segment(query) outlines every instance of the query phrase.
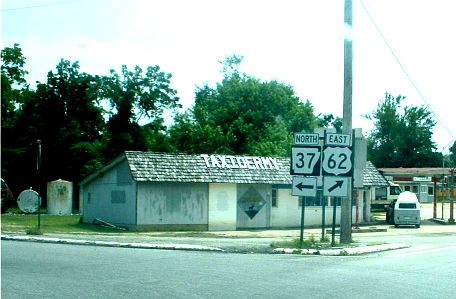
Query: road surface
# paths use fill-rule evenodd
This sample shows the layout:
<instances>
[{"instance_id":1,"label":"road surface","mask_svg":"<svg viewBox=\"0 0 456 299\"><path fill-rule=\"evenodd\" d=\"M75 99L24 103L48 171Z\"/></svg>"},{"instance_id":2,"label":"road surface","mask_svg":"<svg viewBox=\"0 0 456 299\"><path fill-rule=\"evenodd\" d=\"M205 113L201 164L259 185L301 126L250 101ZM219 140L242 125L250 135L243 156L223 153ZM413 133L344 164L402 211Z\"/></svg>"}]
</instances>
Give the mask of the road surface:
<instances>
[{"instance_id":1,"label":"road surface","mask_svg":"<svg viewBox=\"0 0 456 299\"><path fill-rule=\"evenodd\" d=\"M387 297L404 298L453 298L456 293L455 271L456 267L456 235L421 237L414 240L414 245L410 248L362 256L348 257L301 256L291 255L243 254L171 251L83 246L6 241L2 241L1 272L2 287L1 294L3 299L14 298L383 298Z\"/></svg>"}]
</instances>

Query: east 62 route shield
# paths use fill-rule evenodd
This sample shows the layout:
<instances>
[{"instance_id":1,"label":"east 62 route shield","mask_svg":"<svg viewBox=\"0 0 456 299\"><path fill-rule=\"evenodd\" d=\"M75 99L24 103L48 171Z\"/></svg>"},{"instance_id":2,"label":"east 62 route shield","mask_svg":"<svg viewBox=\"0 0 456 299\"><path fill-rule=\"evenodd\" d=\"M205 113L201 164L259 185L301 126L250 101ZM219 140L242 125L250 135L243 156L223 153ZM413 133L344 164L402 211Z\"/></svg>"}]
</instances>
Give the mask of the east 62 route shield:
<instances>
[{"instance_id":1,"label":"east 62 route shield","mask_svg":"<svg viewBox=\"0 0 456 299\"><path fill-rule=\"evenodd\" d=\"M322 169L323 175L346 176L351 176L353 167L352 158L352 150L348 147L333 147L329 146L324 148L323 153Z\"/></svg>"}]
</instances>

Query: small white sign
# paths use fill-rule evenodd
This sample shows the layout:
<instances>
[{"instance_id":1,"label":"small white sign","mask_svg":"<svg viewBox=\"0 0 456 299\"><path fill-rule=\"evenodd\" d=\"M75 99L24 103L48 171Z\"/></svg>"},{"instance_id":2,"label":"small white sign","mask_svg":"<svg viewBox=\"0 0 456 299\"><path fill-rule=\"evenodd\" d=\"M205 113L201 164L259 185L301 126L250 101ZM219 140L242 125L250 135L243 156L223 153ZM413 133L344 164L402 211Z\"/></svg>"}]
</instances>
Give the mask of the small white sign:
<instances>
[{"instance_id":1,"label":"small white sign","mask_svg":"<svg viewBox=\"0 0 456 299\"><path fill-rule=\"evenodd\" d=\"M338 146L347 146L347 147L351 146L351 135L349 134L343 134L331 133L327 133L326 136L325 141L325 145Z\"/></svg>"},{"instance_id":2,"label":"small white sign","mask_svg":"<svg viewBox=\"0 0 456 299\"><path fill-rule=\"evenodd\" d=\"M292 189L292 195L295 196L301 196L316 197L317 185L317 181L316 177L298 177L294 176L293 178Z\"/></svg>"},{"instance_id":3,"label":"small white sign","mask_svg":"<svg viewBox=\"0 0 456 299\"><path fill-rule=\"evenodd\" d=\"M317 133L295 133L294 138L294 144L297 145L319 145L319 134Z\"/></svg>"},{"instance_id":4,"label":"small white sign","mask_svg":"<svg viewBox=\"0 0 456 299\"><path fill-rule=\"evenodd\" d=\"M323 187L323 195L326 196L343 197L347 197L349 188L348 189L349 181L350 177L342 177L328 176L324 176L323 179L324 186Z\"/></svg>"},{"instance_id":5,"label":"small white sign","mask_svg":"<svg viewBox=\"0 0 456 299\"><path fill-rule=\"evenodd\" d=\"M432 177L413 177L413 181L416 182L430 182L432 181Z\"/></svg>"}]
</instances>

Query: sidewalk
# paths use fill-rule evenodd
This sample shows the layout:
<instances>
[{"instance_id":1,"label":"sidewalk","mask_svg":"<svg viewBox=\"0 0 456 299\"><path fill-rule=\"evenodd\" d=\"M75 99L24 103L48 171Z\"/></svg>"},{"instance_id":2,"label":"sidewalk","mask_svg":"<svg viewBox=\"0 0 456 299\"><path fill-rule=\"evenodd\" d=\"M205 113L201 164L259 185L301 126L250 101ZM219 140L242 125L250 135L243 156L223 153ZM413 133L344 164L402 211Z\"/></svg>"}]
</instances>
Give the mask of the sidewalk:
<instances>
[{"instance_id":1,"label":"sidewalk","mask_svg":"<svg viewBox=\"0 0 456 299\"><path fill-rule=\"evenodd\" d=\"M240 253L285 253L327 255L356 255L408 247L405 243L377 245L382 242L383 237L413 234L439 234L456 233L456 226L440 225L430 221L425 221L420 229L412 228L396 228L390 225L378 224L374 226L366 226L359 229L353 229L352 237L356 241L356 247L349 247L320 250L301 250L290 248L280 248L273 250L271 243L281 241L290 241L294 239L299 239L300 229L265 230L212 231L208 232L159 232L100 234L84 234L80 233L70 234L48 234L40 236L25 235L24 233L2 232L1 239L8 240L82 245L120 247L151 249L182 250L219 252ZM312 235L318 240L321 236L321 228L304 229L305 240ZM368 243L362 241L362 236L374 236L378 243L373 247ZM331 238L331 234L327 233L327 237Z\"/></svg>"}]
</instances>

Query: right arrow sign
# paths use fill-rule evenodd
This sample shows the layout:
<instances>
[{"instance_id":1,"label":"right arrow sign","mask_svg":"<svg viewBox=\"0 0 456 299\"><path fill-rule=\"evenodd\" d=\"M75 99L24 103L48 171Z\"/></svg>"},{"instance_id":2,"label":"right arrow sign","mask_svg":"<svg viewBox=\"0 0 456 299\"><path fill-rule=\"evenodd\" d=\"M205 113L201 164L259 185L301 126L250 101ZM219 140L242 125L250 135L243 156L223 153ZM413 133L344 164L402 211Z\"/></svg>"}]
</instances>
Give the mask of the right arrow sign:
<instances>
[{"instance_id":1,"label":"right arrow sign","mask_svg":"<svg viewBox=\"0 0 456 299\"><path fill-rule=\"evenodd\" d=\"M348 196L348 183L351 178L347 177L346 177L325 176L324 178L323 176L323 195L325 196L346 197Z\"/></svg>"}]
</instances>

